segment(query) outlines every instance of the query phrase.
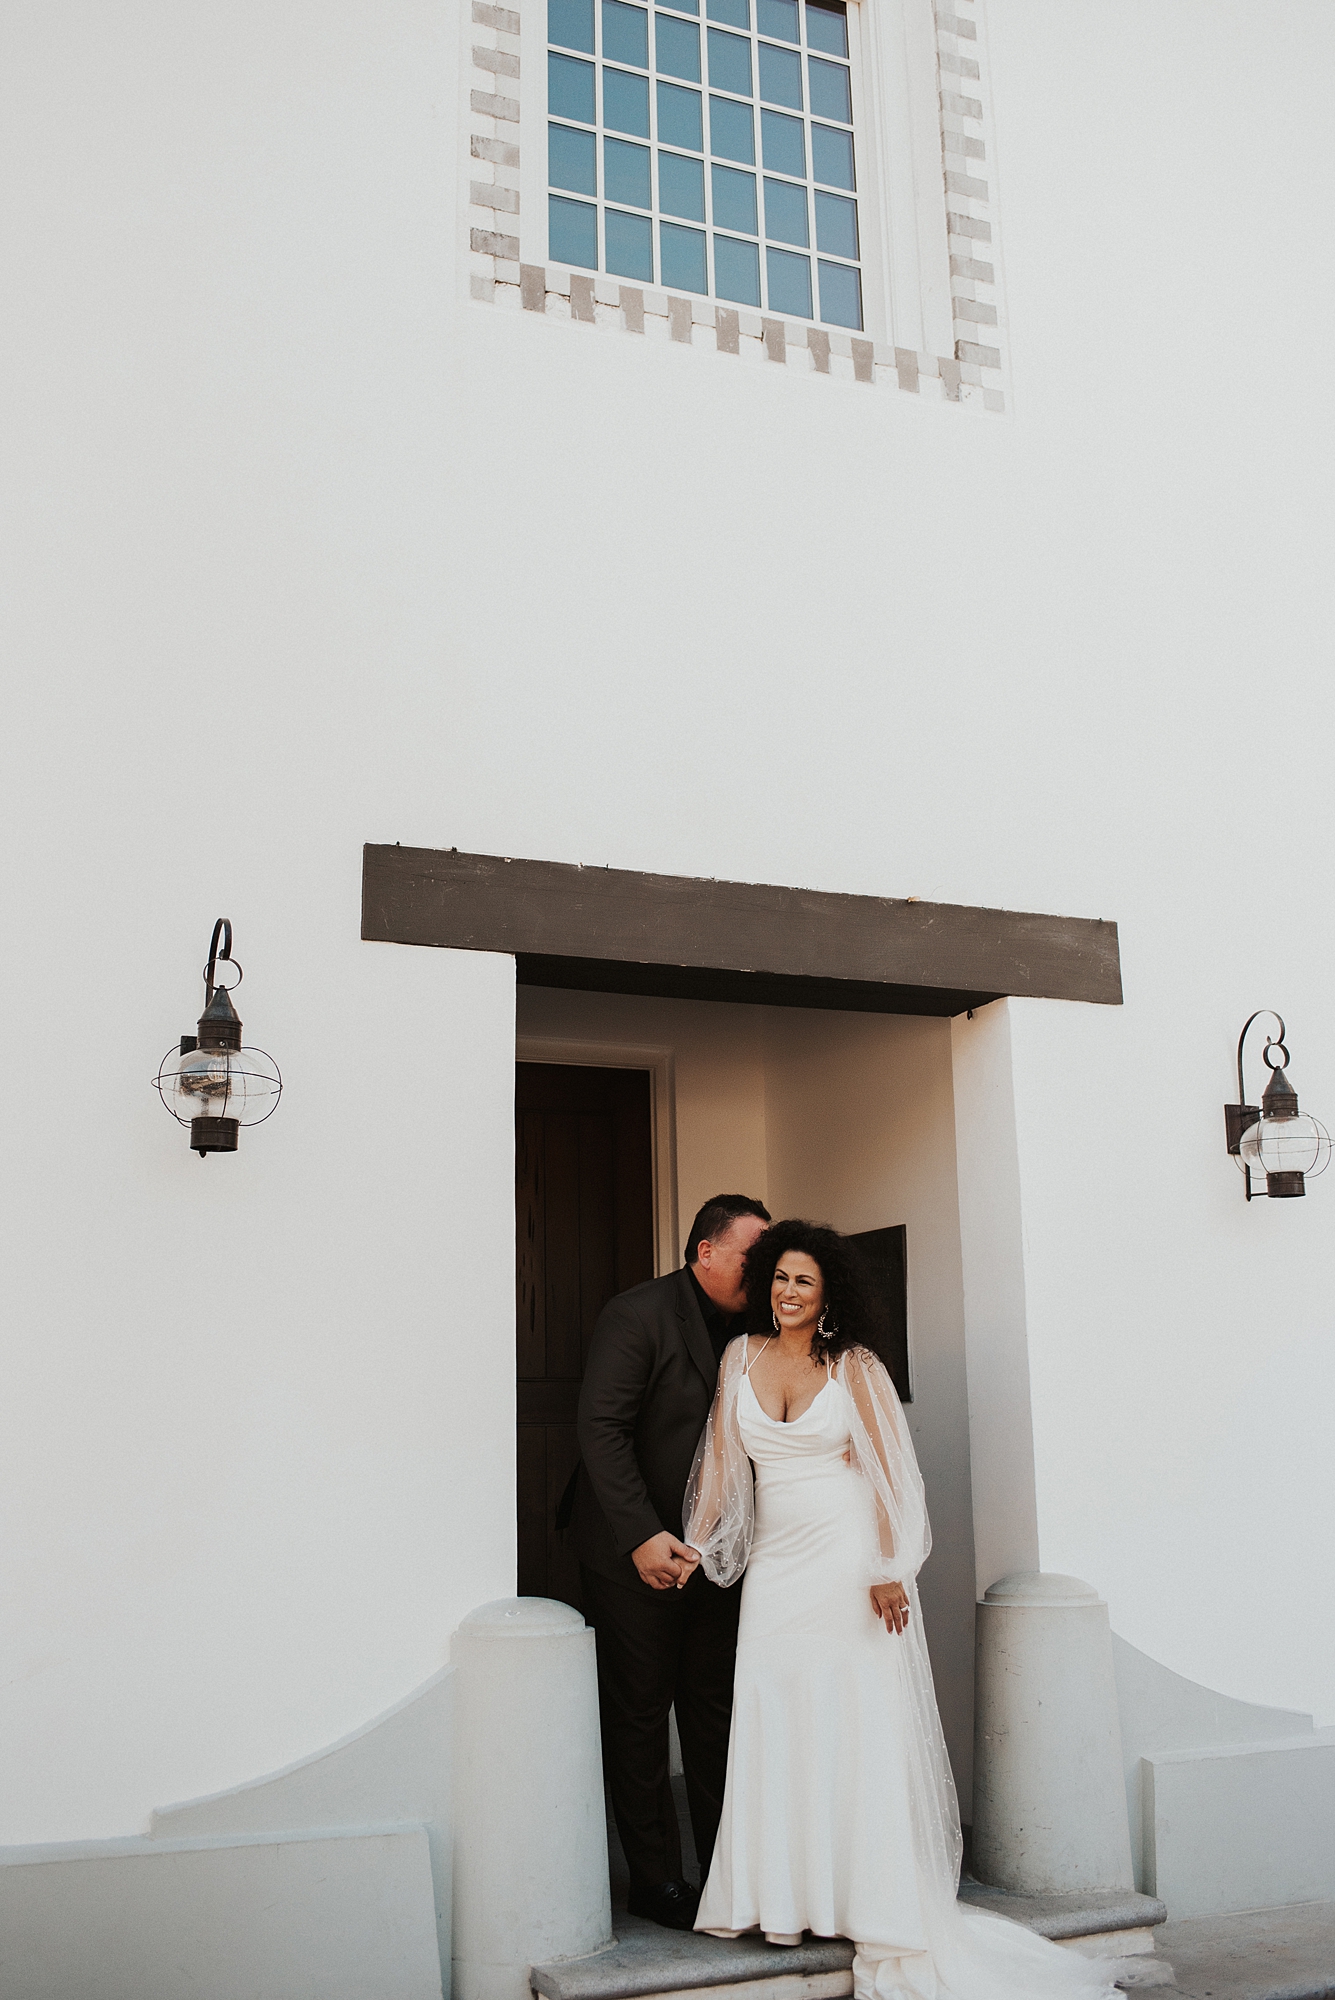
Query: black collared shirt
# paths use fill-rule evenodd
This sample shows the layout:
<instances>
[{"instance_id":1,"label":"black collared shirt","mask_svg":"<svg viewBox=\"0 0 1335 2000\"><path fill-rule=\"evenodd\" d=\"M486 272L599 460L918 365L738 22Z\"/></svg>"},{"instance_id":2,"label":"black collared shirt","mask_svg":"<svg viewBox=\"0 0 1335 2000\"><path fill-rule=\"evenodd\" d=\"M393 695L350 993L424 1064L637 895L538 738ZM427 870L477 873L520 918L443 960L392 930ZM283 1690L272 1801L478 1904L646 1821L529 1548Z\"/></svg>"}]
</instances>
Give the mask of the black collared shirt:
<instances>
[{"instance_id":1,"label":"black collared shirt","mask_svg":"<svg viewBox=\"0 0 1335 2000\"><path fill-rule=\"evenodd\" d=\"M721 1365L724 1351L729 1341L743 1330L745 1314L728 1314L712 1300L699 1282L692 1267L687 1266L687 1271L717 1362Z\"/></svg>"}]
</instances>

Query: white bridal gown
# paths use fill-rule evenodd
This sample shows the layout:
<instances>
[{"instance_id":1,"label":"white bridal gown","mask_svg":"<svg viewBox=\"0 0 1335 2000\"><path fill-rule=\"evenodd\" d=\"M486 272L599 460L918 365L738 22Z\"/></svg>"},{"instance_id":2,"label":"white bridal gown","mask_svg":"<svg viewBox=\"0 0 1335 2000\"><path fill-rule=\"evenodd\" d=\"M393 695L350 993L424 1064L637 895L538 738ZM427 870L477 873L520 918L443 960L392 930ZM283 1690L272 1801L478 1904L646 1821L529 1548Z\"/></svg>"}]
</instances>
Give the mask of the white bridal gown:
<instances>
[{"instance_id":1,"label":"white bridal gown","mask_svg":"<svg viewBox=\"0 0 1335 2000\"><path fill-rule=\"evenodd\" d=\"M730 1586L744 1573L726 1790L720 1829L695 1928L725 1937L759 1929L777 1943L796 1944L804 1931L854 1940L854 1992L859 2000L1039 2000L1114 1995L1104 1969L1008 1921L959 1907L956 1899L961 1851L957 1804L935 1700L914 1579L930 1545L921 1481L901 1406L880 1360L858 1350L842 1355L809 1409L790 1423L768 1417L751 1386L748 1370L764 1343L731 1344L686 1497L685 1533L713 1581ZM893 1579L905 1585L913 1609L906 1633L889 1634L870 1606L869 1585Z\"/></svg>"}]
</instances>

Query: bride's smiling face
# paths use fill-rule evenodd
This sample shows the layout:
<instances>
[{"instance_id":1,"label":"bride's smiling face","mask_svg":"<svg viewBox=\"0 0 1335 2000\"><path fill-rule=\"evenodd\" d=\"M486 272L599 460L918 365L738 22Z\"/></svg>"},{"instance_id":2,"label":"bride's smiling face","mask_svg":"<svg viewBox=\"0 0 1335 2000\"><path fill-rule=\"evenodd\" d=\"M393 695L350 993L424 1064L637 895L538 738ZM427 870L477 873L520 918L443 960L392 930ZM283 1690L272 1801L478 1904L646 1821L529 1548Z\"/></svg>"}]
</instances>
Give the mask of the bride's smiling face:
<instances>
[{"instance_id":1,"label":"bride's smiling face","mask_svg":"<svg viewBox=\"0 0 1335 2000\"><path fill-rule=\"evenodd\" d=\"M811 1335L815 1333L824 1301L823 1277L819 1265L806 1253L793 1249L782 1255L776 1268L771 1289L771 1305L781 1329Z\"/></svg>"}]
</instances>

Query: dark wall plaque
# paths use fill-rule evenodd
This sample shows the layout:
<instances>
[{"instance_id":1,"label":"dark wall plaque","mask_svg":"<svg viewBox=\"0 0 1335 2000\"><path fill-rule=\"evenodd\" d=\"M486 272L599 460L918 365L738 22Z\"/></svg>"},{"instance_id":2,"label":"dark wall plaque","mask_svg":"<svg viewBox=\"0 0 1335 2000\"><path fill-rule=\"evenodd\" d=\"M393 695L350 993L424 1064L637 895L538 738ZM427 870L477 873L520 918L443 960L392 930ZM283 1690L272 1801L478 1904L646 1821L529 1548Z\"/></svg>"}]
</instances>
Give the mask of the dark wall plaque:
<instances>
[{"instance_id":1,"label":"dark wall plaque","mask_svg":"<svg viewBox=\"0 0 1335 2000\"><path fill-rule=\"evenodd\" d=\"M848 1239L856 1247L867 1269L876 1310L876 1350L890 1374L902 1403L912 1402L908 1346L906 1226L901 1224L852 1234Z\"/></svg>"}]
</instances>

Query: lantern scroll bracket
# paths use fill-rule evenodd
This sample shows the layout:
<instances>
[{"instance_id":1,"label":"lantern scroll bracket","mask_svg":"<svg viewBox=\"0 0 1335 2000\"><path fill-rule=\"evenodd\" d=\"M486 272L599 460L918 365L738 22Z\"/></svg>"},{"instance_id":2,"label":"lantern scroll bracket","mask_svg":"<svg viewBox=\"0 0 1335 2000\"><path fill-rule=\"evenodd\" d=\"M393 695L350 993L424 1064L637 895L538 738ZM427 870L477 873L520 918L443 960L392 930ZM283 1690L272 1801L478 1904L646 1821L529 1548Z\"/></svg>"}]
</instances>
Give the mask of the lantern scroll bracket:
<instances>
[{"instance_id":1,"label":"lantern scroll bracket","mask_svg":"<svg viewBox=\"0 0 1335 2000\"><path fill-rule=\"evenodd\" d=\"M1259 1009L1245 1022L1237 1046L1238 1102L1224 1106L1227 1149L1243 1173L1245 1199L1249 1202L1264 1195L1272 1199L1302 1196L1306 1191L1306 1180L1323 1171L1330 1158L1330 1137L1319 1121L1300 1114L1297 1094L1286 1074L1290 1059L1285 1021L1275 1010ZM1278 1034L1267 1034L1262 1059L1271 1076L1259 1104L1248 1103L1243 1054L1249 1030L1262 1015L1268 1015L1278 1027Z\"/></svg>"}]
</instances>

